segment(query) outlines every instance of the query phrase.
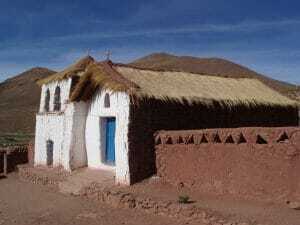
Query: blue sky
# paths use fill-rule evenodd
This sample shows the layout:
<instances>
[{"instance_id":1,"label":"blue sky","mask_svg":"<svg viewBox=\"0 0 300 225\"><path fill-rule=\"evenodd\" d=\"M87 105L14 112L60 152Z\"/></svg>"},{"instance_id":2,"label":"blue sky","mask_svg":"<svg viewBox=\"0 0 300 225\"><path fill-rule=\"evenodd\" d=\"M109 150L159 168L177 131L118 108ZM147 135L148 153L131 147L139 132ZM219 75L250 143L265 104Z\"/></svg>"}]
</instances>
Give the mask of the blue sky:
<instances>
[{"instance_id":1,"label":"blue sky","mask_svg":"<svg viewBox=\"0 0 300 225\"><path fill-rule=\"evenodd\" d=\"M137 0L50 0L1 0L0 15L0 81L32 67L39 66L60 70L78 58L86 55L88 51L99 60L104 59L105 50L112 50L112 61L128 62L136 58L155 52L167 52L180 55L190 55L202 57L217 57L229 59L274 78L300 84L300 2L296 0L175 0L153 0L149 1Z\"/></svg>"}]
</instances>

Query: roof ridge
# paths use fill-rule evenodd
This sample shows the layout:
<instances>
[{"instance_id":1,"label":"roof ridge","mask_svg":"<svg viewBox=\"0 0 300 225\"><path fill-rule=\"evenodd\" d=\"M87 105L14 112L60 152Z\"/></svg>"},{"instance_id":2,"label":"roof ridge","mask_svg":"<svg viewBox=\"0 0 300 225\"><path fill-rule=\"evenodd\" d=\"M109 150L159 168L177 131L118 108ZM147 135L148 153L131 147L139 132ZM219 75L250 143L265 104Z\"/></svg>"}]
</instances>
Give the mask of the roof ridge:
<instances>
[{"instance_id":1,"label":"roof ridge","mask_svg":"<svg viewBox=\"0 0 300 225\"><path fill-rule=\"evenodd\" d=\"M163 72L183 72L185 71L175 70L160 69L154 68L150 68L139 66L134 65L130 64L118 63L114 63L113 61L113 66L124 67L135 69L144 70L150 71ZM197 73L201 75L203 73ZM189 71L188 73L190 73Z\"/></svg>"},{"instance_id":2,"label":"roof ridge","mask_svg":"<svg viewBox=\"0 0 300 225\"><path fill-rule=\"evenodd\" d=\"M215 77L225 79L233 79L238 80L242 79L255 80L260 80L256 78L240 77L228 77L229 75L216 74L202 73L191 72L182 70L166 69L150 68L133 65L121 63L117 63L111 62L112 64L112 66L129 68L134 69L146 71L161 72L168 72L181 73L185 73L194 75L198 75L210 77Z\"/></svg>"},{"instance_id":3,"label":"roof ridge","mask_svg":"<svg viewBox=\"0 0 300 225\"><path fill-rule=\"evenodd\" d=\"M114 63L113 62L109 60L104 60L106 61L102 61L95 64L98 66L100 64L107 74L111 75L111 78L117 82L120 82L129 88L135 88L139 89L140 87L135 83L126 78L120 73L115 69L113 67Z\"/></svg>"}]
</instances>

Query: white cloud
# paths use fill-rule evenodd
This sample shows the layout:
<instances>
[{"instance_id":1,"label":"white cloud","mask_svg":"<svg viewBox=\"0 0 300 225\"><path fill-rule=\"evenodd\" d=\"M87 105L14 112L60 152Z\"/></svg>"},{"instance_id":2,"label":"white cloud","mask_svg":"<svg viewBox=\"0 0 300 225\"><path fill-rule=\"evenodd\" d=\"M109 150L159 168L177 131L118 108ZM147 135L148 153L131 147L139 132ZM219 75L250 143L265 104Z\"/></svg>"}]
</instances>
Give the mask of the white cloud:
<instances>
[{"instance_id":1,"label":"white cloud","mask_svg":"<svg viewBox=\"0 0 300 225\"><path fill-rule=\"evenodd\" d=\"M218 43L206 47L201 43L197 43L180 48L180 47L173 48L176 42L169 46L158 43L150 45L143 45L134 43L123 44L115 46L109 40L111 38L124 38L125 43L128 37L139 36L145 37L146 36L152 37L156 35L168 35L201 33L214 32L259 32L268 29L274 29L290 27L292 28L300 25L300 20L281 20L279 21L244 21L237 24L202 24L175 28L159 29L148 29L131 31L121 30L116 31L91 33L63 36L45 39L33 43L25 42L17 45L15 44L8 47L2 46L0 50L0 58L2 61L0 64L0 74L15 74L30 66L46 66L55 69L61 69L80 57L87 54L87 49L83 48L91 42L91 55L95 56L100 60L104 59L105 48L108 47L113 53L112 60L127 62L152 52L161 51L166 51L180 54L193 55L207 57L223 57L247 65L256 70L263 73L270 74L274 77L292 81L299 80L296 76L300 70L300 67L296 66L291 71L291 66L295 61L295 57L300 57L300 51L296 49L283 49L282 46L269 46L265 49L261 46L253 46L253 49L245 48L244 39L237 43L227 39ZM101 39L108 39L111 46L93 47L96 42L101 42ZM71 47L67 44L70 40L73 43ZM0 76L0 80L5 79ZM281 74L286 74L286 76L280 75Z\"/></svg>"},{"instance_id":2,"label":"white cloud","mask_svg":"<svg viewBox=\"0 0 300 225\"><path fill-rule=\"evenodd\" d=\"M144 29L140 30L120 29L115 29L114 31L100 32L70 35L63 36L59 36L51 38L60 41L72 40L81 39L92 39L115 38L123 38L137 36L146 36L150 37L156 35L162 35L183 34L196 33L219 32L249 32L247 33L262 31L268 29L273 29L284 28L288 26L300 26L300 20L285 19L287 20L271 21L243 21L239 23L235 24L203 24L187 26L183 27L171 28Z\"/></svg>"}]
</instances>

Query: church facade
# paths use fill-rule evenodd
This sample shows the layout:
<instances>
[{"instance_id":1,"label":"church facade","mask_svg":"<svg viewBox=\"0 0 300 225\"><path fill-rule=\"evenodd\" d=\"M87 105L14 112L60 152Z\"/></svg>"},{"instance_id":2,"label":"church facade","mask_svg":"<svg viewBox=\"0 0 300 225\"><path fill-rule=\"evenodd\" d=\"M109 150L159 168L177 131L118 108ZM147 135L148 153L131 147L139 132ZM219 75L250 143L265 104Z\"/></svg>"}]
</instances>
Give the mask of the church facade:
<instances>
[{"instance_id":1,"label":"church facade","mask_svg":"<svg viewBox=\"0 0 300 225\"><path fill-rule=\"evenodd\" d=\"M61 166L69 171L83 167L114 171L116 182L123 184L132 184L150 176L156 172L153 134L159 130L171 130L255 126L293 126L298 124L298 113L295 102L281 95L258 81L251 79L239 79L223 78L178 72L146 70L113 63L109 61L97 62L91 57L85 57L64 70L39 82L42 87L39 112L36 117L35 154L34 165Z\"/></svg>"}]
</instances>

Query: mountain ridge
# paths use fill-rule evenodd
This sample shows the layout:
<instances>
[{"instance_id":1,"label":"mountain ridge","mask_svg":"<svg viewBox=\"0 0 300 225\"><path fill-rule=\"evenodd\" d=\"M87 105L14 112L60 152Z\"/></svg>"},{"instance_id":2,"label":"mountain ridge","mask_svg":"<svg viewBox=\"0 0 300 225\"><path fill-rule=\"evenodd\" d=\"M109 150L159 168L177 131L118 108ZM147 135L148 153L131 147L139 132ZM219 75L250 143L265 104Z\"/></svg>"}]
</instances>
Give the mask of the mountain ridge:
<instances>
[{"instance_id":1,"label":"mountain ridge","mask_svg":"<svg viewBox=\"0 0 300 225\"><path fill-rule=\"evenodd\" d=\"M38 109L40 98L40 88L35 82L41 79L46 77L56 72L49 69L40 67L34 67L18 75L5 80L0 85L0 122L1 126L0 129L0 133L13 133L15 132L34 133L35 115Z\"/></svg>"},{"instance_id":2,"label":"mountain ridge","mask_svg":"<svg viewBox=\"0 0 300 225\"><path fill-rule=\"evenodd\" d=\"M40 99L40 88L36 82L40 79L45 78L55 73L55 71L41 67L34 67L20 74L10 78L0 83L0 133L11 133L16 132L33 133L35 124L35 115L38 110ZM239 77L247 77L259 79L270 87L289 97L299 100L300 92L299 86L276 80L260 74L248 68L225 59L217 58L200 58L189 56L177 56L165 53L154 53L138 59L128 64L130 66L134 66L139 68L165 70L190 72L194 73L207 75L238 78Z\"/></svg>"}]
</instances>

